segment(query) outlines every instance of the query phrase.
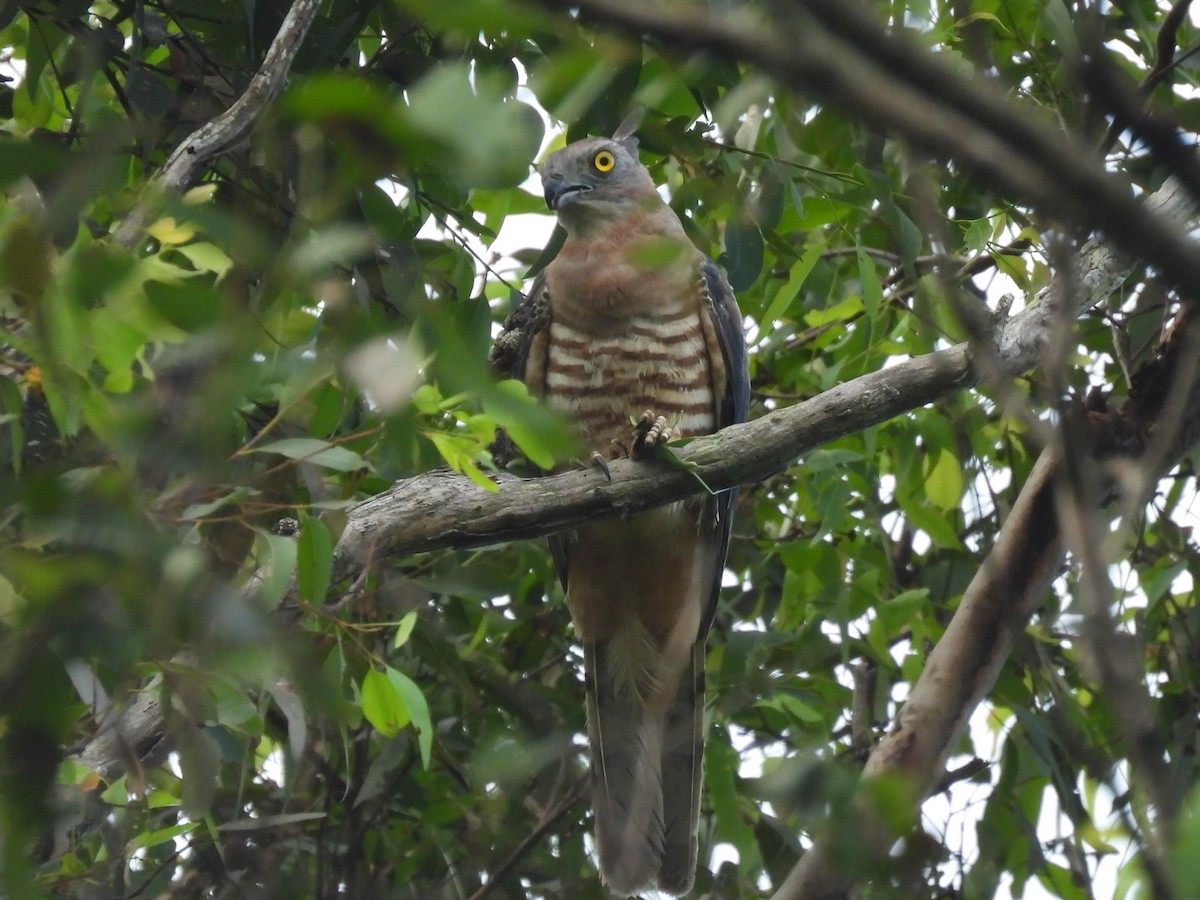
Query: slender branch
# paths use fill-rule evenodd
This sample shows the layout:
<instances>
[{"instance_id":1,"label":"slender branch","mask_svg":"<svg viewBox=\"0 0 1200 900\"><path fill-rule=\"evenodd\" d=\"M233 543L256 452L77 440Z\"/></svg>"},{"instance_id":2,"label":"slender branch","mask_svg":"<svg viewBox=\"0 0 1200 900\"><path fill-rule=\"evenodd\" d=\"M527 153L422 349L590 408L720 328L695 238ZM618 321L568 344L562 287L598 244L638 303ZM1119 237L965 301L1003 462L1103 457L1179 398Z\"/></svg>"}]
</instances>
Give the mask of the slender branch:
<instances>
[{"instance_id":1,"label":"slender branch","mask_svg":"<svg viewBox=\"0 0 1200 900\"><path fill-rule=\"evenodd\" d=\"M1177 39L1179 29L1186 20L1192 0L1177 0L1164 18L1155 41L1156 57L1152 67L1139 84L1138 88L1143 97L1148 97L1155 87L1171 72L1176 62L1175 53L1178 48ZM1100 145L1101 150L1106 153L1111 149L1124 126L1120 121L1112 121Z\"/></svg>"},{"instance_id":2,"label":"slender branch","mask_svg":"<svg viewBox=\"0 0 1200 900\"><path fill-rule=\"evenodd\" d=\"M489 873L487 881L470 896L469 900L484 900L500 885L522 858L530 852L574 805L580 801L590 786L590 779L581 777L555 807L547 811L535 827L497 868L494 872Z\"/></svg>"},{"instance_id":3,"label":"slender branch","mask_svg":"<svg viewBox=\"0 0 1200 900\"><path fill-rule=\"evenodd\" d=\"M1115 486L1139 492L1145 478L1121 479L1133 458L1160 477L1200 440L1200 388L1195 364L1197 337L1185 313L1160 352L1141 371L1124 409L1087 426L1086 450L1055 443L1040 456L988 556L967 589L945 633L931 653L890 733L873 750L863 771L863 782L898 776L908 781L915 806L936 791L946 761L974 710L992 688L1012 646L1063 565L1069 545L1083 565L1081 596L1086 613L1081 636L1092 652L1097 679L1116 711L1135 780L1157 811L1152 827L1168 836L1177 806L1153 730L1151 702L1141 681L1143 674L1111 622L1105 561L1099 548L1096 511ZM791 871L773 900L845 900L862 876L840 865L838 847L820 838ZM854 811L862 852L882 861L896 835L886 826L886 819L862 791ZM1161 861L1162 834L1146 834L1146 863L1158 897L1177 896L1168 869ZM1141 448L1105 464L1096 451L1113 446ZM1154 445L1162 432L1169 431L1169 450L1158 450Z\"/></svg>"},{"instance_id":4,"label":"slender branch","mask_svg":"<svg viewBox=\"0 0 1200 900\"><path fill-rule=\"evenodd\" d=\"M1143 79L1140 85L1144 91L1149 91L1159 83L1172 66L1178 46L1178 31L1186 21L1192 0L1176 0L1164 18L1155 42L1156 46L1156 58L1153 66Z\"/></svg>"},{"instance_id":5,"label":"slender branch","mask_svg":"<svg viewBox=\"0 0 1200 900\"><path fill-rule=\"evenodd\" d=\"M862 773L864 782L889 775L906 777L918 804L933 792L944 776L944 762L975 707L991 689L1015 640L1061 567L1064 553L1055 518L1054 454L1047 452L1038 460L998 536L996 545L969 585L943 637L938 641L889 734L873 750ZM832 842L820 840L801 858L774 895L774 900L843 900L862 873L839 866L839 852ZM855 813L864 854L882 859L894 837L880 811L864 798L859 800Z\"/></svg>"},{"instance_id":6,"label":"slender branch","mask_svg":"<svg viewBox=\"0 0 1200 900\"><path fill-rule=\"evenodd\" d=\"M191 133L173 152L137 204L121 224L112 240L120 246L131 247L139 241L155 213L162 196L181 192L196 180L205 166L246 138L260 115L283 88L295 57L320 6L320 0L294 0L260 67L241 96L226 110Z\"/></svg>"}]
</instances>

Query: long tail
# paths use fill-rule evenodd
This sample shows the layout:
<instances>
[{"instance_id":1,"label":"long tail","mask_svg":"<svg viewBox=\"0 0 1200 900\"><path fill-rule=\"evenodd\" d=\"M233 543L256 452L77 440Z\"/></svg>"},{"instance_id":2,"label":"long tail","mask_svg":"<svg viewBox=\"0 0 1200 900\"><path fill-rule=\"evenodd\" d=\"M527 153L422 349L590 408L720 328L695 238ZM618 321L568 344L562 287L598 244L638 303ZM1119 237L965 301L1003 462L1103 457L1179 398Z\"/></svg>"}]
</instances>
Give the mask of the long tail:
<instances>
[{"instance_id":1,"label":"long tail","mask_svg":"<svg viewBox=\"0 0 1200 900\"><path fill-rule=\"evenodd\" d=\"M684 895L691 891L697 864L697 836L703 776L703 718L705 691L705 646L703 637L693 645L691 663L683 670L678 691L668 713L662 751L662 782L664 837L663 855L658 880L659 889L669 894Z\"/></svg>"},{"instance_id":2,"label":"long tail","mask_svg":"<svg viewBox=\"0 0 1200 900\"><path fill-rule=\"evenodd\" d=\"M601 876L612 891L627 897L656 884L662 891L678 895L687 893L692 887L697 855L696 831L702 775L702 723L704 688L703 642L699 640L683 670L666 673L630 664L630 649L618 639L585 646L589 740L592 752L593 798ZM630 679L630 671L642 673Z\"/></svg>"}]
</instances>

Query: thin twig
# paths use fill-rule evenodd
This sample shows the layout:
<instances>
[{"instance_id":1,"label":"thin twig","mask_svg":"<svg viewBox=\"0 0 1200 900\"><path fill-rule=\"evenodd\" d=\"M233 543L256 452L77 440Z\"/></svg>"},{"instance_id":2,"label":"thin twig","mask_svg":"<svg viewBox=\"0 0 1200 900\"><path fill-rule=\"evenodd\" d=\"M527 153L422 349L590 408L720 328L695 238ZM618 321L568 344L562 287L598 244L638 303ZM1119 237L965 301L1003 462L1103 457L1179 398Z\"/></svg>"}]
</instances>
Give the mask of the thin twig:
<instances>
[{"instance_id":1,"label":"thin twig","mask_svg":"<svg viewBox=\"0 0 1200 900\"><path fill-rule=\"evenodd\" d=\"M469 900L484 900L516 866L522 858L530 852L570 809L582 798L590 783L587 776L579 779L573 787L559 803L545 814L528 836L526 836L477 891L472 894Z\"/></svg>"},{"instance_id":2,"label":"thin twig","mask_svg":"<svg viewBox=\"0 0 1200 900\"><path fill-rule=\"evenodd\" d=\"M225 111L198 128L177 147L158 174L150 183L142 197L115 233L113 240L119 246L132 247L140 240L164 196L180 193L195 181L208 163L232 148L247 136L260 115L283 88L295 57L320 6L320 0L294 0L259 69L242 95Z\"/></svg>"}]
</instances>

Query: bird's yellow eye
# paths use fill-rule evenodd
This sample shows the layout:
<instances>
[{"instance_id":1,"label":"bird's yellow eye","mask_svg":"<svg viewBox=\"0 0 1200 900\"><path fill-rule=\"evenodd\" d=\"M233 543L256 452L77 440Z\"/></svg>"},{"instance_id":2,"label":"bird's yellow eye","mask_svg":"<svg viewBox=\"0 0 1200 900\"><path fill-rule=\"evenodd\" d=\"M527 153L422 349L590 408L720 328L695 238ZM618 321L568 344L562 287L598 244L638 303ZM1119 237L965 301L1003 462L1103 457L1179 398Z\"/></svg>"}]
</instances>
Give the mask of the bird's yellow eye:
<instances>
[{"instance_id":1,"label":"bird's yellow eye","mask_svg":"<svg viewBox=\"0 0 1200 900\"><path fill-rule=\"evenodd\" d=\"M593 157L593 163L596 169L601 172L609 172L615 167L615 159L612 153L607 150L601 150Z\"/></svg>"}]
</instances>

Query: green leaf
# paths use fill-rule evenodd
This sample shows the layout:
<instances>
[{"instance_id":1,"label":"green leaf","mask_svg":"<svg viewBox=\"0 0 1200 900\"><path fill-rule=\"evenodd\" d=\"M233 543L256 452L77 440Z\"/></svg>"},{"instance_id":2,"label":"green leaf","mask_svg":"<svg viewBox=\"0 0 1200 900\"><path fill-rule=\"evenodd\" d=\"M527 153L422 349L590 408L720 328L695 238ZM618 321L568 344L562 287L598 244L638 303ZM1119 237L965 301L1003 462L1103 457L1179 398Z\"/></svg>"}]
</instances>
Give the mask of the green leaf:
<instances>
[{"instance_id":1,"label":"green leaf","mask_svg":"<svg viewBox=\"0 0 1200 900\"><path fill-rule=\"evenodd\" d=\"M913 616L929 601L929 592L927 588L919 588L903 592L881 604L877 607L878 619L881 628L888 634L895 634L908 625Z\"/></svg>"},{"instance_id":2,"label":"green leaf","mask_svg":"<svg viewBox=\"0 0 1200 900\"><path fill-rule=\"evenodd\" d=\"M297 540L294 538L258 531L258 575L260 582L258 593L259 602L263 608L272 609L278 604L286 592L297 569Z\"/></svg>"},{"instance_id":3,"label":"green leaf","mask_svg":"<svg viewBox=\"0 0 1200 900\"><path fill-rule=\"evenodd\" d=\"M936 543L949 548L959 548L961 544L953 524L943 511L935 508L923 496L903 497L902 502L905 515L911 525L927 533Z\"/></svg>"},{"instance_id":4,"label":"green leaf","mask_svg":"<svg viewBox=\"0 0 1200 900\"><path fill-rule=\"evenodd\" d=\"M217 794L220 769L220 751L216 741L206 728L191 727L179 729L176 736L177 751L182 775L180 802L182 808L189 818L199 819L207 815Z\"/></svg>"},{"instance_id":5,"label":"green leaf","mask_svg":"<svg viewBox=\"0 0 1200 900\"><path fill-rule=\"evenodd\" d=\"M302 700L294 685L289 680L277 679L267 687L269 692L287 721L289 751L292 759L297 761L302 758L307 742L307 718Z\"/></svg>"},{"instance_id":6,"label":"green leaf","mask_svg":"<svg viewBox=\"0 0 1200 900\"><path fill-rule=\"evenodd\" d=\"M1046 0L1042 9L1043 20L1064 57L1074 65L1080 55L1080 47L1075 18L1063 0Z\"/></svg>"},{"instance_id":7,"label":"green leaf","mask_svg":"<svg viewBox=\"0 0 1200 900\"><path fill-rule=\"evenodd\" d=\"M195 227L187 223L177 223L174 217L165 217L147 226L146 231L148 235L163 245L170 246L182 244L193 239L196 235Z\"/></svg>"},{"instance_id":8,"label":"green leaf","mask_svg":"<svg viewBox=\"0 0 1200 900\"><path fill-rule=\"evenodd\" d=\"M386 670L387 679L404 702L410 718L418 734L418 743L424 768L428 768L430 762L433 733L432 721L426 699L420 689L412 679L390 666Z\"/></svg>"},{"instance_id":9,"label":"green leaf","mask_svg":"<svg viewBox=\"0 0 1200 900\"><path fill-rule=\"evenodd\" d=\"M705 779L716 820L718 839L731 842L738 850L741 868L749 873L762 871L762 855L752 826L743 813L740 801L737 775L739 763L738 755L725 739L709 741L704 763Z\"/></svg>"},{"instance_id":10,"label":"green leaf","mask_svg":"<svg viewBox=\"0 0 1200 900\"><path fill-rule=\"evenodd\" d=\"M328 442L312 438L297 437L283 439L255 447L254 452L278 454L298 461L302 461L335 471L352 472L370 468L369 464L359 454L344 447L334 445Z\"/></svg>"},{"instance_id":11,"label":"green leaf","mask_svg":"<svg viewBox=\"0 0 1200 900\"><path fill-rule=\"evenodd\" d=\"M120 320L107 309L94 310L88 319L97 361L109 372L104 382L105 390L116 393L128 392L133 386L133 363L145 346L147 337L143 332Z\"/></svg>"},{"instance_id":12,"label":"green leaf","mask_svg":"<svg viewBox=\"0 0 1200 900\"><path fill-rule=\"evenodd\" d=\"M444 150L439 161L439 171L465 187L511 187L526 179L544 133L544 122L531 107L506 95L504 86L490 73L459 64L443 63L409 91L409 104L404 119L410 126Z\"/></svg>"},{"instance_id":13,"label":"green leaf","mask_svg":"<svg viewBox=\"0 0 1200 900\"><path fill-rule=\"evenodd\" d=\"M361 686L361 705L363 714L376 730L388 737L393 737L412 720L406 702L387 674L372 667L363 678Z\"/></svg>"},{"instance_id":14,"label":"green leaf","mask_svg":"<svg viewBox=\"0 0 1200 900\"><path fill-rule=\"evenodd\" d=\"M932 504L943 511L958 509L963 491L963 478L961 466L956 456L948 450L940 449L926 455L923 465L924 471L924 487L926 495Z\"/></svg>"},{"instance_id":15,"label":"green leaf","mask_svg":"<svg viewBox=\"0 0 1200 900\"><path fill-rule=\"evenodd\" d=\"M260 493L251 489L239 487L213 500L189 505L179 516L185 520L198 521L208 517L221 510L239 507L245 499Z\"/></svg>"},{"instance_id":16,"label":"green leaf","mask_svg":"<svg viewBox=\"0 0 1200 900\"><path fill-rule=\"evenodd\" d=\"M566 458L576 451L574 434L563 418L530 396L523 382L509 379L499 383L484 393L484 408L507 433L520 450L534 465L546 470L551 469L557 460Z\"/></svg>"},{"instance_id":17,"label":"green leaf","mask_svg":"<svg viewBox=\"0 0 1200 900\"><path fill-rule=\"evenodd\" d=\"M450 468L458 473L467 475L474 483L488 491L498 491L498 486L481 471L475 461L475 457L479 450L478 445L469 439L441 432L426 432L426 435L436 448L443 459Z\"/></svg>"},{"instance_id":18,"label":"green leaf","mask_svg":"<svg viewBox=\"0 0 1200 900\"><path fill-rule=\"evenodd\" d=\"M302 514L299 537L296 542L297 552L297 588L301 597L316 605L322 605L326 600L332 576L332 564L333 538L321 520Z\"/></svg>"},{"instance_id":19,"label":"green leaf","mask_svg":"<svg viewBox=\"0 0 1200 900\"><path fill-rule=\"evenodd\" d=\"M859 247L856 251L860 284L861 288L865 312L868 320L873 321L877 318L883 303L882 287L878 277L874 261L863 248Z\"/></svg>"},{"instance_id":20,"label":"green leaf","mask_svg":"<svg viewBox=\"0 0 1200 900\"><path fill-rule=\"evenodd\" d=\"M369 231L357 225L341 224L328 226L308 236L293 252L289 260L289 266L299 275L320 275L337 266L346 264L369 256L375 245L375 239Z\"/></svg>"},{"instance_id":21,"label":"green leaf","mask_svg":"<svg viewBox=\"0 0 1200 900\"><path fill-rule=\"evenodd\" d=\"M1045 860L1037 873L1037 878L1050 895L1061 900L1085 900L1093 896L1092 892L1078 885L1074 876L1068 868Z\"/></svg>"},{"instance_id":22,"label":"green leaf","mask_svg":"<svg viewBox=\"0 0 1200 900\"><path fill-rule=\"evenodd\" d=\"M760 326L764 337L771 332L795 300L826 247L825 242L817 242L807 249L801 258L794 263L790 269L787 280L776 293L763 316Z\"/></svg>"},{"instance_id":23,"label":"green leaf","mask_svg":"<svg viewBox=\"0 0 1200 900\"><path fill-rule=\"evenodd\" d=\"M219 282L233 265L232 259L220 248L214 244L205 242L194 242L179 247L175 250L188 259L197 270L212 272L216 275Z\"/></svg>"},{"instance_id":24,"label":"green leaf","mask_svg":"<svg viewBox=\"0 0 1200 900\"><path fill-rule=\"evenodd\" d=\"M0 623L4 622L13 616L23 604L22 600L13 587L10 581L0 574Z\"/></svg>"},{"instance_id":25,"label":"green leaf","mask_svg":"<svg viewBox=\"0 0 1200 900\"><path fill-rule=\"evenodd\" d=\"M201 822L188 822L137 834L126 844L126 852L131 853L137 850L148 848L171 842L176 838L193 830L200 826Z\"/></svg>"},{"instance_id":26,"label":"green leaf","mask_svg":"<svg viewBox=\"0 0 1200 900\"><path fill-rule=\"evenodd\" d=\"M804 321L808 326L816 328L827 324L847 321L864 311L863 300L857 294L849 294L837 303L827 305L823 308L810 310L804 315Z\"/></svg>"},{"instance_id":27,"label":"green leaf","mask_svg":"<svg viewBox=\"0 0 1200 900\"><path fill-rule=\"evenodd\" d=\"M411 635L417 621L418 617L416 610L412 610L401 619L397 627L392 643L393 649L398 649L406 643Z\"/></svg>"},{"instance_id":28,"label":"green leaf","mask_svg":"<svg viewBox=\"0 0 1200 900\"><path fill-rule=\"evenodd\" d=\"M258 717L258 709L243 689L222 679L214 678L209 680L208 688L215 702L216 714L216 722L230 728L237 729Z\"/></svg>"},{"instance_id":29,"label":"green leaf","mask_svg":"<svg viewBox=\"0 0 1200 900\"><path fill-rule=\"evenodd\" d=\"M790 694L778 694L768 699L760 700L754 705L765 708L775 709L802 723L813 724L823 724L827 719L819 710Z\"/></svg>"},{"instance_id":30,"label":"green leaf","mask_svg":"<svg viewBox=\"0 0 1200 900\"><path fill-rule=\"evenodd\" d=\"M372 725L385 736L394 737L405 726L412 724L417 732L418 744L423 764L427 768L430 760L433 734L432 721L426 700L418 686L407 676L390 666L386 666L382 672L372 666L363 679L361 689L362 713Z\"/></svg>"},{"instance_id":31,"label":"green leaf","mask_svg":"<svg viewBox=\"0 0 1200 900\"><path fill-rule=\"evenodd\" d=\"M1200 788L1193 787L1190 794L1184 803L1178 821L1173 846L1170 852L1170 863L1177 885L1200 885Z\"/></svg>"}]
</instances>

